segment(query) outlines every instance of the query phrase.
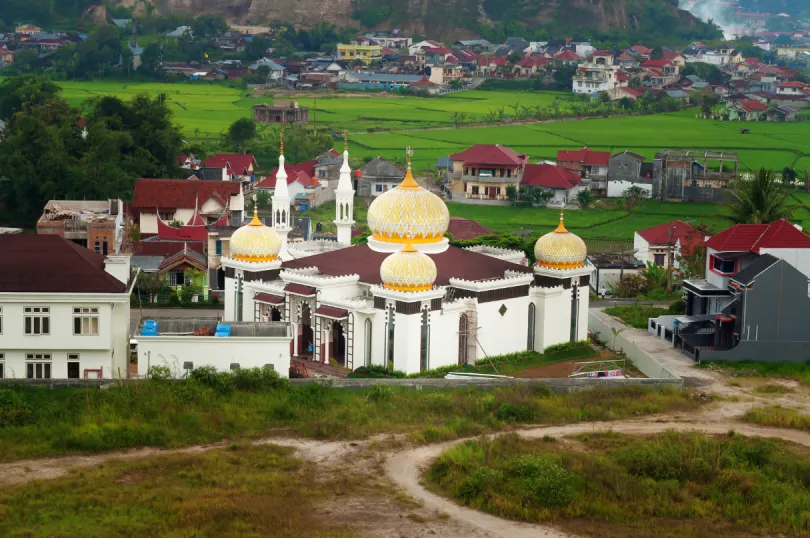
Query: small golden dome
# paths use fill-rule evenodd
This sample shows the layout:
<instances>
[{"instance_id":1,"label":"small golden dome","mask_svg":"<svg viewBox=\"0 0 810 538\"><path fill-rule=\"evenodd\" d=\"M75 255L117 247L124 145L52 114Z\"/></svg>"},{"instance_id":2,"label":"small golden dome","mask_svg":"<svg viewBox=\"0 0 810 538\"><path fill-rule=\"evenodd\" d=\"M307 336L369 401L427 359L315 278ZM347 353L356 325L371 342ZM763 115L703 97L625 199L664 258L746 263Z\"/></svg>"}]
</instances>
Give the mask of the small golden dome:
<instances>
[{"instance_id":1,"label":"small golden dome","mask_svg":"<svg viewBox=\"0 0 810 538\"><path fill-rule=\"evenodd\" d=\"M427 255L418 251L408 242L403 249L388 256L380 266L380 275L385 288L398 291L413 292L427 291L431 289L437 277L437 269L433 260Z\"/></svg>"},{"instance_id":2,"label":"small golden dome","mask_svg":"<svg viewBox=\"0 0 810 538\"><path fill-rule=\"evenodd\" d=\"M583 267L587 256L587 249L583 240L576 235L568 232L564 225L562 211L559 225L555 230L539 238L535 245L534 251L538 267L554 269L571 269Z\"/></svg>"},{"instance_id":3,"label":"small golden dome","mask_svg":"<svg viewBox=\"0 0 810 538\"><path fill-rule=\"evenodd\" d=\"M409 156L408 168L404 180L395 188L377 197L370 205L367 216L368 225L374 239L381 242L404 244L408 243L417 244L437 243L442 241L449 225L449 211L441 198L418 185L412 175Z\"/></svg>"},{"instance_id":4,"label":"small golden dome","mask_svg":"<svg viewBox=\"0 0 810 538\"><path fill-rule=\"evenodd\" d=\"M252 221L247 225L240 228L233 233L230 242L230 258L238 261L255 263L275 261L281 249L281 241L276 231L272 228L266 226L259 220L257 208L254 204L254 215Z\"/></svg>"}]
</instances>

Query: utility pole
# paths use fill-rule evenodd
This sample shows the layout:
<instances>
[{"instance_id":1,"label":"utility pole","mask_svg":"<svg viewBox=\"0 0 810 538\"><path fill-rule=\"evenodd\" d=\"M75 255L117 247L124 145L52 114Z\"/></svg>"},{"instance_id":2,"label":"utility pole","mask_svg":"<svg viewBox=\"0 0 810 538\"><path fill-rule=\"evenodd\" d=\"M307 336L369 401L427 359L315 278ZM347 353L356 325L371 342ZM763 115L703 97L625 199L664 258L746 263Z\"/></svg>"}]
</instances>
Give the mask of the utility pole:
<instances>
[{"instance_id":1,"label":"utility pole","mask_svg":"<svg viewBox=\"0 0 810 538\"><path fill-rule=\"evenodd\" d=\"M668 233L667 254L667 266L666 285L667 295L670 295L672 292L672 282L671 278L672 270L672 241L673 231L675 230L675 226L671 226Z\"/></svg>"}]
</instances>

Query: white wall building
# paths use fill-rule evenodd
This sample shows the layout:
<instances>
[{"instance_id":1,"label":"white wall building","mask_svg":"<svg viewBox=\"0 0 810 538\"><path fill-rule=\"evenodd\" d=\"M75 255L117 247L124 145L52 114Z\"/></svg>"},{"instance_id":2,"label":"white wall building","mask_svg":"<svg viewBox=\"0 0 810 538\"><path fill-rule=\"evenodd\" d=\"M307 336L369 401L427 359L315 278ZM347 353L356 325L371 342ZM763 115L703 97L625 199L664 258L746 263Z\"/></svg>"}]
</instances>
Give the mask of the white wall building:
<instances>
[{"instance_id":1,"label":"white wall building","mask_svg":"<svg viewBox=\"0 0 810 538\"><path fill-rule=\"evenodd\" d=\"M366 245L350 246L339 241L328 252L312 248L311 255L293 260L290 254L298 245L285 246L276 231L257 222L238 230L231 239L230 256L221 258L225 272L225 319L240 322L282 322L290 327L293 355L320 363L335 362L350 369L376 364L412 373L449 365L474 363L480 358L532 349L542 352L547 346L587 338L588 280L591 270L585 266L586 249L583 241L560 226L539 240L534 251L539 264L533 269L508 260L523 260L523 254L469 250L450 247L444 235L450 220L444 201L415 183L409 167L405 178L397 187L376 198L369 209L368 222L373 234ZM342 227L347 216L344 195L340 197L335 221ZM341 171L342 179L351 177L347 164Z\"/></svg>"},{"instance_id":2,"label":"white wall building","mask_svg":"<svg viewBox=\"0 0 810 538\"><path fill-rule=\"evenodd\" d=\"M0 246L5 260L0 275L0 378L54 379L77 378L126 378L129 374L129 331L130 311L129 296L137 273L130 270L129 256L102 256L55 235L0 235Z\"/></svg>"}]
</instances>

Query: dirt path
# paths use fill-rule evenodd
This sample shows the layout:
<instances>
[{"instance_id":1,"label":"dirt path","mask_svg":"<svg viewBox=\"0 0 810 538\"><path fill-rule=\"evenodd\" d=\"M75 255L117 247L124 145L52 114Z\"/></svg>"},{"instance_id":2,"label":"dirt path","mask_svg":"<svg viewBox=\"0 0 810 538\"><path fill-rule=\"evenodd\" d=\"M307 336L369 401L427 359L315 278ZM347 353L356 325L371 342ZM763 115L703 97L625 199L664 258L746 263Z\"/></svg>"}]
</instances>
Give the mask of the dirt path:
<instances>
[{"instance_id":1,"label":"dirt path","mask_svg":"<svg viewBox=\"0 0 810 538\"><path fill-rule=\"evenodd\" d=\"M492 535L511 538L528 537L566 538L572 536L550 525L529 524L506 520L469 508L461 506L450 500L431 493L420 482L423 469L446 449L466 441L462 439L455 441L403 451L388 459L386 463L386 472L409 496L422 503L425 508L446 513L456 519L485 531ZM762 427L737 422L725 421L713 423L695 423L635 421L633 422L587 423L558 427L537 428L516 432L523 437L538 438L546 436L560 437L585 433L608 431L636 435L661 433L668 430L693 431L709 434L723 434L732 430L743 435L785 439L810 448L810 434L801 431Z\"/></svg>"}]
</instances>

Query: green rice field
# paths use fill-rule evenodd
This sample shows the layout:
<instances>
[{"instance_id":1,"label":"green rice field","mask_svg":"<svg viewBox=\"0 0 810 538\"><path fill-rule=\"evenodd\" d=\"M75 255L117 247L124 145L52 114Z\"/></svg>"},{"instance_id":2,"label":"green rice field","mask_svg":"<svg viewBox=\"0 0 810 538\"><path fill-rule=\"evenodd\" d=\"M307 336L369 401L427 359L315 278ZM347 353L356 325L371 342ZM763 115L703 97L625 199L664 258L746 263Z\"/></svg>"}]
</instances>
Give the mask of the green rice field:
<instances>
[{"instance_id":1,"label":"green rice field","mask_svg":"<svg viewBox=\"0 0 810 538\"><path fill-rule=\"evenodd\" d=\"M477 143L498 143L528 155L534 161L555 158L558 150L587 147L615 152L629 149L651 159L657 151L667 148L711 149L739 153L741 170L753 170L763 167L780 170L791 165L801 172L810 169L810 123L739 123L696 119L694 109L659 115L559 121L514 125L498 125L456 128L450 118L453 112L467 112L469 122L482 122L488 111L503 108L507 115L513 112L512 106L549 106L556 98L564 102L571 98L569 94L558 92L500 92L475 90L433 98L368 95L325 95L317 99L299 98L300 105L310 107L310 122L336 130L349 129L353 157L373 157L402 158L405 146L415 148L414 164L417 169L431 169L438 158L450 155ZM252 104L271 101L273 97L252 98L247 91L209 83L125 83L100 81L96 82L60 82L65 99L78 106L90 98L109 94L128 99L141 92L165 93L177 120L189 138L214 138L237 119L250 116ZM751 135L739 134L742 126L751 129Z\"/></svg>"}]
</instances>

